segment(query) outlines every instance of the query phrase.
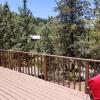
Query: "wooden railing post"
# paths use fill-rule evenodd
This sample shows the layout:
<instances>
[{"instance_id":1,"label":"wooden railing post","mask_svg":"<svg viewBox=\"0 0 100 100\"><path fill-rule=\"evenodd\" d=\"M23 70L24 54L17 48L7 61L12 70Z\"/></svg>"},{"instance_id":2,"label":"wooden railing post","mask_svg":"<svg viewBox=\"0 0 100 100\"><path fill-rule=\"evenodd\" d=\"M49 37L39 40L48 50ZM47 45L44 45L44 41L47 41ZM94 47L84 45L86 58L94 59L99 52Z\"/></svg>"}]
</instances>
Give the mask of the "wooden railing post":
<instances>
[{"instance_id":1,"label":"wooden railing post","mask_svg":"<svg viewBox=\"0 0 100 100\"><path fill-rule=\"evenodd\" d=\"M79 60L78 64L78 68L79 78L79 91L81 91L81 62Z\"/></svg>"},{"instance_id":2,"label":"wooden railing post","mask_svg":"<svg viewBox=\"0 0 100 100\"><path fill-rule=\"evenodd\" d=\"M22 57L19 55L22 53L18 53L17 57L18 55L17 61L18 59L18 72L21 72L22 61Z\"/></svg>"},{"instance_id":3,"label":"wooden railing post","mask_svg":"<svg viewBox=\"0 0 100 100\"><path fill-rule=\"evenodd\" d=\"M87 93L87 86L88 86L87 82L89 78L89 62L86 62L86 67L85 80L85 93Z\"/></svg>"},{"instance_id":4,"label":"wooden railing post","mask_svg":"<svg viewBox=\"0 0 100 100\"><path fill-rule=\"evenodd\" d=\"M44 73L44 79L47 80L48 80L48 75L47 74L48 70L48 66L49 62L48 63L49 57L48 56L44 56L44 69L43 67Z\"/></svg>"}]
</instances>

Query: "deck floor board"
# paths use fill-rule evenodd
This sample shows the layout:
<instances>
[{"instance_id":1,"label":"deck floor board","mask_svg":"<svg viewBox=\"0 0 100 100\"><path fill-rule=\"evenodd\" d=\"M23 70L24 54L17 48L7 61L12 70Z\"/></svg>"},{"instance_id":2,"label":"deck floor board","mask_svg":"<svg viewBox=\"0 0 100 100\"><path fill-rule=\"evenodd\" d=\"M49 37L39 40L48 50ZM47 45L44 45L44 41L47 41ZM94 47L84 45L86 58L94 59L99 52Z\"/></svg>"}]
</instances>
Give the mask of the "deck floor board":
<instances>
[{"instance_id":1,"label":"deck floor board","mask_svg":"<svg viewBox=\"0 0 100 100\"><path fill-rule=\"evenodd\" d=\"M45 81L41 79L21 73L8 69L0 67L0 100L90 100L88 96L86 94L70 89L53 83Z\"/></svg>"}]
</instances>

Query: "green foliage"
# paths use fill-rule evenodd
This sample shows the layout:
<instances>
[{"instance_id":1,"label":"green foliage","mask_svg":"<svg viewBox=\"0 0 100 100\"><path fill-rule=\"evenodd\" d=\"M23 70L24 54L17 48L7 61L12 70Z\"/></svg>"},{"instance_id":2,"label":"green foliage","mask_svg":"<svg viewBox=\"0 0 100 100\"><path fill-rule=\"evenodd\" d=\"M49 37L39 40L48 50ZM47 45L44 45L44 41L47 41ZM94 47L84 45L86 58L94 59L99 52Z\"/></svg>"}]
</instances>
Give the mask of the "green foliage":
<instances>
[{"instance_id":1,"label":"green foliage","mask_svg":"<svg viewBox=\"0 0 100 100\"><path fill-rule=\"evenodd\" d=\"M71 56L76 56L76 51L75 42L79 41L78 40L78 37L84 33L84 21L82 19L86 16L88 16L87 12L89 12L88 5L90 4L85 0L60 0L58 3L59 7L55 9L58 10L59 14L58 17L62 23L62 28L59 33L61 38L60 37L61 41L61 42L63 46L64 52L65 50L64 55Z\"/></svg>"},{"instance_id":2,"label":"green foliage","mask_svg":"<svg viewBox=\"0 0 100 100\"><path fill-rule=\"evenodd\" d=\"M2 13L0 17L0 42L1 40L0 44L0 48L9 49L12 47L13 47L14 43L15 45L14 40L14 32L13 34L14 29L14 25L12 19L12 13L11 13L8 5L6 1L6 4L5 5L1 7L1 13Z\"/></svg>"},{"instance_id":3,"label":"green foliage","mask_svg":"<svg viewBox=\"0 0 100 100\"><path fill-rule=\"evenodd\" d=\"M36 47L38 52L45 53L54 54L55 50L54 49L53 42L52 44L53 38L52 39L53 33L53 31L52 26L51 28L48 22L46 25L44 23L40 23L40 27L39 31L38 31L41 37L40 41L38 42L37 43L37 47Z\"/></svg>"},{"instance_id":4,"label":"green foliage","mask_svg":"<svg viewBox=\"0 0 100 100\"><path fill-rule=\"evenodd\" d=\"M26 0L23 0L23 7L21 8L19 8L19 13L20 11L19 18L20 18L17 24L18 28L19 26L19 31L18 36L19 34L18 38L15 39L17 39L17 43L15 47L13 47L18 49L19 47L19 50L28 51L30 50L30 46L31 40L29 36L34 32L34 26L32 22L32 18L31 13L27 8L26 2L27 4Z\"/></svg>"},{"instance_id":5,"label":"green foliage","mask_svg":"<svg viewBox=\"0 0 100 100\"><path fill-rule=\"evenodd\" d=\"M4 5L0 5L0 49L11 49L25 51L32 51L44 53L55 54L59 55L72 56L90 58L100 59L100 8L100 4L99 0L94 0L94 8L90 6L89 0L59 0L58 5L60 6L55 8L55 9L58 13L59 14L55 17L48 17L48 19L43 19L38 17L34 17L31 12L27 7L27 0L23 0L23 4L19 9L19 13L11 12L7 3L7 1ZM42 39L38 40L34 40L33 42L29 35L40 35Z\"/></svg>"}]
</instances>

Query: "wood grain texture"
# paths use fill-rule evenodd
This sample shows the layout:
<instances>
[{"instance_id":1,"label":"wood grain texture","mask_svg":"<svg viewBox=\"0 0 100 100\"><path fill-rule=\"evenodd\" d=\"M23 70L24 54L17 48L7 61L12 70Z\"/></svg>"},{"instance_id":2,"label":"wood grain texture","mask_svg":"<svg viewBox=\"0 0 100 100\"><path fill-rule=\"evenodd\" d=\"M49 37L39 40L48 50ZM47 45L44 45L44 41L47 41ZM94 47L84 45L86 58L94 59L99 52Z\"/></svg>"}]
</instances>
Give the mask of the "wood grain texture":
<instances>
[{"instance_id":1,"label":"wood grain texture","mask_svg":"<svg viewBox=\"0 0 100 100\"><path fill-rule=\"evenodd\" d=\"M50 82L45 81L41 79L21 73L8 69L0 67L0 100L90 100L88 96L86 94L73 90L69 88L64 87Z\"/></svg>"}]
</instances>

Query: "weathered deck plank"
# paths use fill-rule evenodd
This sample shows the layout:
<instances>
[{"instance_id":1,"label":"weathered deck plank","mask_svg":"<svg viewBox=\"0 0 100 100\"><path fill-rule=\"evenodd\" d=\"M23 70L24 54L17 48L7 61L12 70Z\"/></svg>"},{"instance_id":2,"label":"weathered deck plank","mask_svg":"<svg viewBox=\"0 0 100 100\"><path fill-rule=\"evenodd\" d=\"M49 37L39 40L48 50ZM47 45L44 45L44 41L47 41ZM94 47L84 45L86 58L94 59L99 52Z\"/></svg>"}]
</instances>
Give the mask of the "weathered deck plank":
<instances>
[{"instance_id":1,"label":"weathered deck plank","mask_svg":"<svg viewBox=\"0 0 100 100\"><path fill-rule=\"evenodd\" d=\"M85 94L73 90L56 84L48 82L45 81L28 75L14 71L4 68L0 67L0 100L90 100L89 97Z\"/></svg>"}]
</instances>

